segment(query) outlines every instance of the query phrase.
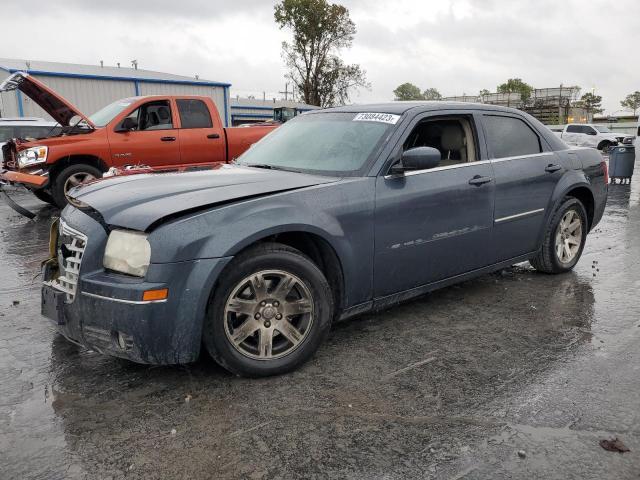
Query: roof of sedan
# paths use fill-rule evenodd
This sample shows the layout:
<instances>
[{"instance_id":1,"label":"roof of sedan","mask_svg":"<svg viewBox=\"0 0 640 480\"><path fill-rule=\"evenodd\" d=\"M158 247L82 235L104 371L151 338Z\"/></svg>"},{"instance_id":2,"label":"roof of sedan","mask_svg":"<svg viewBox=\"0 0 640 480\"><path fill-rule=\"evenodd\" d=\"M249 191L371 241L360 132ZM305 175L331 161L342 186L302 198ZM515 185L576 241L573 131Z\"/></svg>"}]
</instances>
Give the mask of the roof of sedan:
<instances>
[{"instance_id":1,"label":"roof of sedan","mask_svg":"<svg viewBox=\"0 0 640 480\"><path fill-rule=\"evenodd\" d=\"M489 104L465 102L441 101L396 101L391 102L372 104L356 104L313 111L306 114L314 114L324 112L339 112L362 113L387 113L400 115L413 108L420 108L424 110L442 110L461 109L484 110L489 110L509 112L516 111L515 109Z\"/></svg>"}]
</instances>

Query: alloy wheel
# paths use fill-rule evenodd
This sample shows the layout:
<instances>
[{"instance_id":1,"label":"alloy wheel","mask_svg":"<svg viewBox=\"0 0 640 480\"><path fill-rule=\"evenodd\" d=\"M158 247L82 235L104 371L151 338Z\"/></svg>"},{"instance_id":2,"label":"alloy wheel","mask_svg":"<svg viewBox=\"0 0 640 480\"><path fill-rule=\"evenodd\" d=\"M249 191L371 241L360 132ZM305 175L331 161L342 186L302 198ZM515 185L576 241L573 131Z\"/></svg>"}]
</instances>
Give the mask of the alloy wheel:
<instances>
[{"instance_id":1,"label":"alloy wheel","mask_svg":"<svg viewBox=\"0 0 640 480\"><path fill-rule=\"evenodd\" d=\"M93 174L86 172L77 172L77 173L70 175L65 182L64 187L64 192L66 197L68 198L68 192L73 188L84 183L97 179Z\"/></svg>"},{"instance_id":2,"label":"alloy wheel","mask_svg":"<svg viewBox=\"0 0 640 480\"><path fill-rule=\"evenodd\" d=\"M557 228L555 243L556 254L559 261L564 264L570 263L576 256L579 252L582 240L582 221L579 214L575 210L571 209L564 214Z\"/></svg>"},{"instance_id":3,"label":"alloy wheel","mask_svg":"<svg viewBox=\"0 0 640 480\"><path fill-rule=\"evenodd\" d=\"M288 355L301 345L311 330L314 318L313 298L309 289L296 275L280 270L263 270L255 273L241 280L235 287L227 299L224 312L225 333L232 346L241 354L250 358L261 360L272 360Z\"/></svg>"}]
</instances>

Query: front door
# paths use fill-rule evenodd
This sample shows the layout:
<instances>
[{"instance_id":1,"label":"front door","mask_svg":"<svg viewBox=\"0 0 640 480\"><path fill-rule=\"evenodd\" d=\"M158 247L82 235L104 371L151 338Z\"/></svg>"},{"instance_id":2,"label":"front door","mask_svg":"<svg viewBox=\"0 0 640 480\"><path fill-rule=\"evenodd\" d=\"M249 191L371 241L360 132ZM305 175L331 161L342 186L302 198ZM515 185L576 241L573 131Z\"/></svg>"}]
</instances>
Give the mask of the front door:
<instances>
[{"instance_id":1,"label":"front door","mask_svg":"<svg viewBox=\"0 0 640 480\"><path fill-rule=\"evenodd\" d=\"M130 165L145 165L153 167L169 167L178 166L180 162L179 130L175 127L174 114L170 100L154 100L144 104L137 108L128 115L130 130L122 132L108 131L109 141L113 164L117 166Z\"/></svg>"},{"instance_id":2,"label":"front door","mask_svg":"<svg viewBox=\"0 0 640 480\"><path fill-rule=\"evenodd\" d=\"M492 161L495 178L495 218L493 242L496 261L506 260L533 252L537 249L541 231L548 213L551 196L569 161L551 150L531 125L518 115L503 113L497 114L486 114L482 116L489 155Z\"/></svg>"},{"instance_id":3,"label":"front door","mask_svg":"<svg viewBox=\"0 0 640 480\"><path fill-rule=\"evenodd\" d=\"M493 219L494 185L492 167L481 148L473 114L417 118L398 148L403 150L421 146L431 146L441 151L441 164L433 169L407 172L402 175L390 175L384 170L377 179L376 188L375 233L375 297L381 297L455 276L491 264L491 234Z\"/></svg>"}]
</instances>

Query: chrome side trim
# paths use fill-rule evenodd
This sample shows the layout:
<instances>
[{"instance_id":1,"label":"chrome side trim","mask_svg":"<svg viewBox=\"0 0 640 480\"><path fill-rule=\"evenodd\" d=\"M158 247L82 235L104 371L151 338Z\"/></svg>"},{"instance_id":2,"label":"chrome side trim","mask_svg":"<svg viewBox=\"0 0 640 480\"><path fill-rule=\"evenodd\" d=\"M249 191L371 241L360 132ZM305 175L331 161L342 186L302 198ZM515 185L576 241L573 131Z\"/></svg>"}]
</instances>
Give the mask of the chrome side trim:
<instances>
[{"instance_id":1,"label":"chrome side trim","mask_svg":"<svg viewBox=\"0 0 640 480\"><path fill-rule=\"evenodd\" d=\"M531 155L525 155L506 157L496 159L492 159L491 162L496 163L507 161L523 159L528 158L540 157L549 156L553 156L555 152L540 152L542 153Z\"/></svg>"},{"instance_id":2,"label":"chrome side trim","mask_svg":"<svg viewBox=\"0 0 640 480\"><path fill-rule=\"evenodd\" d=\"M167 299L158 300L140 301L129 300L104 296L88 292L82 291L81 294L86 296L103 300L111 301L119 303L138 305L141 305L157 303L166 303Z\"/></svg>"},{"instance_id":3,"label":"chrome side trim","mask_svg":"<svg viewBox=\"0 0 640 480\"><path fill-rule=\"evenodd\" d=\"M388 174L384 176L385 179L396 178L407 176L419 175L421 174L439 171L454 169L487 164L491 162L490 160L483 160L479 161L469 162L451 165L433 168L429 169L408 171L401 174Z\"/></svg>"},{"instance_id":4,"label":"chrome side trim","mask_svg":"<svg viewBox=\"0 0 640 480\"><path fill-rule=\"evenodd\" d=\"M540 208L540 209L533 210L509 216L499 218L494 220L495 223L498 223L506 221L523 217L533 215L537 213L543 212L545 210L544 208Z\"/></svg>"}]
</instances>

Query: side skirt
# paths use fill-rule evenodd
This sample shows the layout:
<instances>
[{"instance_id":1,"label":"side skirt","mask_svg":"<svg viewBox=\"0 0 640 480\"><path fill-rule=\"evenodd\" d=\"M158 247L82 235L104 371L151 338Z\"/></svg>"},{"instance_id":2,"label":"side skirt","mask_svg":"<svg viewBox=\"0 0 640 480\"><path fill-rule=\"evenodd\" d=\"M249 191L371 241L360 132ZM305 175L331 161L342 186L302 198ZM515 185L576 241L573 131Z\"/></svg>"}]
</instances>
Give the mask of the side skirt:
<instances>
[{"instance_id":1,"label":"side skirt","mask_svg":"<svg viewBox=\"0 0 640 480\"><path fill-rule=\"evenodd\" d=\"M462 274L438 281L386 296L377 298L372 301L362 303L344 310L338 320L343 320L358 315L369 312L377 312L435 290L455 284L489 273L511 266L514 264L526 261L537 253L535 251L527 254L516 257L494 264Z\"/></svg>"}]
</instances>

